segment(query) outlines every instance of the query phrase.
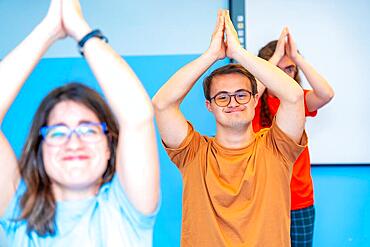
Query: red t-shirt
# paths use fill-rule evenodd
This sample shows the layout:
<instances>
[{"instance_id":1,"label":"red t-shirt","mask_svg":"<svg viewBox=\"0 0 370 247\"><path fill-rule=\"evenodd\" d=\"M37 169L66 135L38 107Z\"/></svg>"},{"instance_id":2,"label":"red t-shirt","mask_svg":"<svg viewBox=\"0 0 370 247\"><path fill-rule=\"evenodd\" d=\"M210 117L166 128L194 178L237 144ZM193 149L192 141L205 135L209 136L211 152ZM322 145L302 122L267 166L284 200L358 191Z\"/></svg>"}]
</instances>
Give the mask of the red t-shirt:
<instances>
[{"instance_id":1,"label":"red t-shirt","mask_svg":"<svg viewBox=\"0 0 370 247\"><path fill-rule=\"evenodd\" d=\"M296 161L293 167L293 171L290 188L291 190L291 209L296 210L308 207L314 204L313 191L313 186L310 167L310 160L309 151L307 146ZM279 107L281 101L277 98L272 96L268 96L267 100L270 112L274 117ZM260 121L261 99L255 109L255 116L252 123L254 131L257 132L263 127L260 125ZM305 110L305 116L315 117L318 111L310 112L307 107L306 100L304 100ZM304 90L304 95L306 98L306 94L311 90Z\"/></svg>"}]
</instances>

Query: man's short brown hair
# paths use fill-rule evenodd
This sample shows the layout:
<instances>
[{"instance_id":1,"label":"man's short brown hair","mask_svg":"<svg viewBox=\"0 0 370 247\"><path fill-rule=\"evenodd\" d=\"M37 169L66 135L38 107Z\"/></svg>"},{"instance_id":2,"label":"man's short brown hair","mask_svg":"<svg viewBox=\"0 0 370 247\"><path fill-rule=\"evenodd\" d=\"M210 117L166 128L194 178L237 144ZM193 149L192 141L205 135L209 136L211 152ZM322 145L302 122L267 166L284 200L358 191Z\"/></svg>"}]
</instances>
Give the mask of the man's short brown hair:
<instances>
[{"instance_id":1,"label":"man's short brown hair","mask_svg":"<svg viewBox=\"0 0 370 247\"><path fill-rule=\"evenodd\" d=\"M249 71L239 64L229 64L215 70L208 76L204 79L203 83L203 87L204 95L207 100L210 100L210 91L212 82L214 77L221 75L232 74L237 73L243 75L247 77L251 83L252 93L253 96L257 94L257 83L255 78Z\"/></svg>"}]
</instances>

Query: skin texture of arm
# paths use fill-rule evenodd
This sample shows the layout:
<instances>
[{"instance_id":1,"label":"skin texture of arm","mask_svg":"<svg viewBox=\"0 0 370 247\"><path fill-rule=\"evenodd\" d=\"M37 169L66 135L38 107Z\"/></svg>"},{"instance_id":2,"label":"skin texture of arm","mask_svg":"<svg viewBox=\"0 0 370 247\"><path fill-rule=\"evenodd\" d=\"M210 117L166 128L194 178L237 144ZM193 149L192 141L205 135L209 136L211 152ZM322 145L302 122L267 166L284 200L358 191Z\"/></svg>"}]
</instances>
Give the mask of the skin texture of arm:
<instances>
[{"instance_id":1,"label":"skin texture of arm","mask_svg":"<svg viewBox=\"0 0 370 247\"><path fill-rule=\"evenodd\" d=\"M185 118L180 110L180 105L184 98L204 72L206 72L209 67L218 60L225 58L226 53L224 41L224 18L225 12L220 10L218 13L217 22L215 29L213 33L210 45L207 51L198 58L183 67L174 74L160 89L153 98L153 103L155 111L156 119L161 137L166 145L171 148L178 148L187 135L187 130L188 126Z\"/></svg>"},{"instance_id":2,"label":"skin texture of arm","mask_svg":"<svg viewBox=\"0 0 370 247\"><path fill-rule=\"evenodd\" d=\"M228 14L227 13L225 20L225 30L227 38L227 56L238 61L258 79L269 90L273 92L275 96L279 98L280 102L280 106L276 116L277 125L292 139L297 142L300 141L304 128L305 121L303 97L303 91L296 82L277 67L269 62L255 56L250 53L241 47L238 39L237 34Z\"/></svg>"},{"instance_id":3,"label":"skin texture of arm","mask_svg":"<svg viewBox=\"0 0 370 247\"><path fill-rule=\"evenodd\" d=\"M43 55L52 44L57 40L65 37L66 35L62 26L61 14L62 0L52 0L47 14L38 26L12 51L0 62L0 124L1 124L7 112L23 85ZM0 166L0 186L2 191L0 195L0 215L3 215L16 190L20 177L17 161L15 154L4 134L0 131L0 155L1 159Z\"/></svg>"},{"instance_id":4,"label":"skin texture of arm","mask_svg":"<svg viewBox=\"0 0 370 247\"><path fill-rule=\"evenodd\" d=\"M306 94L306 103L309 111L311 112L315 111L319 109L328 103L334 96L334 91L326 79L315 70L298 52L295 42L290 31L288 31L287 34L286 52L303 72L307 80L312 88L312 90Z\"/></svg>"},{"instance_id":5,"label":"skin texture of arm","mask_svg":"<svg viewBox=\"0 0 370 247\"><path fill-rule=\"evenodd\" d=\"M154 114L150 99L141 83L129 66L109 45L100 39L96 38L92 38L85 43L84 50L85 58L103 90L118 120L120 128L120 132L119 141L117 149L117 162L116 166L119 179L131 203L141 212L145 214L151 214L156 208L158 203L159 193L159 165L154 124L153 122ZM91 31L82 14L80 4L78 0L63 0L63 23L67 33L78 42L84 36Z\"/></svg>"}]
</instances>

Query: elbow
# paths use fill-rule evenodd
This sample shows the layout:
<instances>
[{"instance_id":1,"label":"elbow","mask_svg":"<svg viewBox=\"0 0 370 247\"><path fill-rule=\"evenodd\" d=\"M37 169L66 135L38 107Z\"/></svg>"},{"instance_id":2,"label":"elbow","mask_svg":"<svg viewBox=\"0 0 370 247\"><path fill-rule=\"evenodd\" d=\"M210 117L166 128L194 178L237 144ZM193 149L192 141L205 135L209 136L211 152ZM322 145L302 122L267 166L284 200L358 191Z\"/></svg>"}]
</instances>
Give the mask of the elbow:
<instances>
[{"instance_id":1,"label":"elbow","mask_svg":"<svg viewBox=\"0 0 370 247\"><path fill-rule=\"evenodd\" d=\"M157 93L152 99L152 104L155 113L160 112L161 112L168 109L173 107L177 107L179 106L178 102L172 103L170 103L167 99L165 100L162 99L160 95L159 97Z\"/></svg>"},{"instance_id":2,"label":"elbow","mask_svg":"<svg viewBox=\"0 0 370 247\"><path fill-rule=\"evenodd\" d=\"M330 88L324 97L325 97L325 101L328 102L330 102L333 98L335 94L333 89L331 88Z\"/></svg>"},{"instance_id":3,"label":"elbow","mask_svg":"<svg viewBox=\"0 0 370 247\"><path fill-rule=\"evenodd\" d=\"M152 101L152 105L154 109L154 111L158 111L164 108L164 105L160 99L157 94L154 97L153 95Z\"/></svg>"},{"instance_id":4,"label":"elbow","mask_svg":"<svg viewBox=\"0 0 370 247\"><path fill-rule=\"evenodd\" d=\"M297 84L292 91L289 96L288 100L292 103L296 103L300 102L304 100L304 92L302 88Z\"/></svg>"},{"instance_id":5,"label":"elbow","mask_svg":"<svg viewBox=\"0 0 370 247\"><path fill-rule=\"evenodd\" d=\"M330 102L334 96L335 95L334 91L330 86L328 89L322 92L319 93L321 94L316 93L316 96L321 100L322 104L323 105L324 105Z\"/></svg>"}]
</instances>

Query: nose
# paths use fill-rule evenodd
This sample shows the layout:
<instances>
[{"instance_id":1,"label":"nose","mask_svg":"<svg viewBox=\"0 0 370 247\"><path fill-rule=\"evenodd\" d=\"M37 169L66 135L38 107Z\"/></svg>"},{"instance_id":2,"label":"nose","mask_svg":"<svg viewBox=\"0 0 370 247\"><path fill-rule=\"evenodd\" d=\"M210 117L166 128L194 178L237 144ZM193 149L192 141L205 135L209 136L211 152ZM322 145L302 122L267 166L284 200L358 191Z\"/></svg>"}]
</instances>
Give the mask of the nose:
<instances>
[{"instance_id":1,"label":"nose","mask_svg":"<svg viewBox=\"0 0 370 247\"><path fill-rule=\"evenodd\" d=\"M83 144L81 139L78 135L77 132L73 131L68 138L66 144L65 144L67 148L72 149L77 149L81 148L81 147Z\"/></svg>"},{"instance_id":2,"label":"nose","mask_svg":"<svg viewBox=\"0 0 370 247\"><path fill-rule=\"evenodd\" d=\"M228 107L236 107L240 105L236 100L236 96L235 95L231 95L233 96L230 96L230 104L229 102Z\"/></svg>"}]
</instances>

